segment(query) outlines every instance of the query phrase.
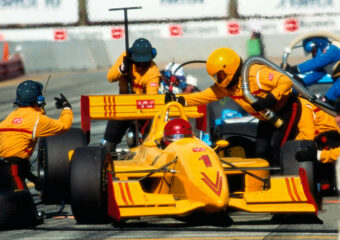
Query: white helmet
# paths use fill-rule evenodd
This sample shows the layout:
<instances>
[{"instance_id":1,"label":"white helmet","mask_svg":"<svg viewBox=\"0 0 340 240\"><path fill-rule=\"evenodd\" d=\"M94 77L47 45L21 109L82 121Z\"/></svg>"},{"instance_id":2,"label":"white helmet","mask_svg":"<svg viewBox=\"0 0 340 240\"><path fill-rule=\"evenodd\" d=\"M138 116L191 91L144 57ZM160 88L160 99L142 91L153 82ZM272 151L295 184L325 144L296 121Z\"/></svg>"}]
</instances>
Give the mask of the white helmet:
<instances>
[{"instance_id":1,"label":"white helmet","mask_svg":"<svg viewBox=\"0 0 340 240\"><path fill-rule=\"evenodd\" d=\"M193 86L197 87L198 86L197 82L198 82L197 78L196 78L190 74L188 74L186 78L186 83Z\"/></svg>"},{"instance_id":2,"label":"white helmet","mask_svg":"<svg viewBox=\"0 0 340 240\"><path fill-rule=\"evenodd\" d=\"M178 68L180 65L177 63L173 62L166 64L165 70L170 71L172 75L173 73L174 75L175 70L178 69L175 74L176 78L180 80L180 81L184 81L186 80L186 76L184 72L183 67Z\"/></svg>"}]
</instances>

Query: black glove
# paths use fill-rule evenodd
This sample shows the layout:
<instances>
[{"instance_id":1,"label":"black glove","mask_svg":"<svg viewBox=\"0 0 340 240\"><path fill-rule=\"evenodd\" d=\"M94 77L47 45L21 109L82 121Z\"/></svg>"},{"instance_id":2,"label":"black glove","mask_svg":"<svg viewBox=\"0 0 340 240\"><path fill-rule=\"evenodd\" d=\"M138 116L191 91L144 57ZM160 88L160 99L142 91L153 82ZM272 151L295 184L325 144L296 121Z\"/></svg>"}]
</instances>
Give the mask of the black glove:
<instances>
[{"instance_id":1,"label":"black glove","mask_svg":"<svg viewBox=\"0 0 340 240\"><path fill-rule=\"evenodd\" d=\"M309 161L317 161L317 151L316 147L308 147L308 148L304 150L298 151L295 155L296 160L300 162Z\"/></svg>"},{"instance_id":2,"label":"black glove","mask_svg":"<svg viewBox=\"0 0 340 240\"><path fill-rule=\"evenodd\" d=\"M298 74L299 72L299 70L297 66L291 66L288 64L287 63L285 70L286 71L292 74Z\"/></svg>"},{"instance_id":3,"label":"black glove","mask_svg":"<svg viewBox=\"0 0 340 240\"><path fill-rule=\"evenodd\" d=\"M275 98L273 94L269 93L265 98L261 98L259 97L257 101L251 104L251 105L255 111L260 111L266 109L266 108L270 108L277 103L277 99Z\"/></svg>"},{"instance_id":4,"label":"black glove","mask_svg":"<svg viewBox=\"0 0 340 240\"><path fill-rule=\"evenodd\" d=\"M64 95L61 92L60 94L60 98L54 97L56 98L54 98L56 102L55 103L56 108L58 109L62 109L66 107L68 107L72 109L71 105Z\"/></svg>"},{"instance_id":5,"label":"black glove","mask_svg":"<svg viewBox=\"0 0 340 240\"><path fill-rule=\"evenodd\" d=\"M179 103L183 106L185 106L186 105L184 97L182 96L177 97L175 94L169 91L168 90L165 94L165 98L164 100L165 104L170 103L168 102L174 101Z\"/></svg>"},{"instance_id":6,"label":"black glove","mask_svg":"<svg viewBox=\"0 0 340 240\"><path fill-rule=\"evenodd\" d=\"M130 61L129 57L125 56L124 55L122 63L119 67L120 72L122 73L126 73L128 69L129 63L130 65Z\"/></svg>"}]
</instances>

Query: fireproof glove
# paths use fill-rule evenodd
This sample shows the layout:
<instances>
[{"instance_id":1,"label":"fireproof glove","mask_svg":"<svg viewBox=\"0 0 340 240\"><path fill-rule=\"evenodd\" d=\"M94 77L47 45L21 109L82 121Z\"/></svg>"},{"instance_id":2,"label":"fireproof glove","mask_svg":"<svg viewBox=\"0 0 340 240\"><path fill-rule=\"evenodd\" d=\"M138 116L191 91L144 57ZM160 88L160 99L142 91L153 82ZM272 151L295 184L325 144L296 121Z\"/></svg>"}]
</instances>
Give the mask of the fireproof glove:
<instances>
[{"instance_id":1,"label":"fireproof glove","mask_svg":"<svg viewBox=\"0 0 340 240\"><path fill-rule=\"evenodd\" d=\"M55 105L57 109L62 109L67 107L71 109L72 109L71 105L64 95L61 92L60 94L60 98L56 97L54 98L55 100Z\"/></svg>"},{"instance_id":2,"label":"fireproof glove","mask_svg":"<svg viewBox=\"0 0 340 240\"><path fill-rule=\"evenodd\" d=\"M317 151L316 147L311 147L309 146L308 148L297 152L295 155L296 160L300 162L309 161L317 161Z\"/></svg>"},{"instance_id":3,"label":"fireproof glove","mask_svg":"<svg viewBox=\"0 0 340 240\"><path fill-rule=\"evenodd\" d=\"M165 94L165 98L164 100L165 104L170 103L168 102L174 101L179 103L183 106L185 106L185 100L183 96L180 96L178 97L173 93L169 91L168 90Z\"/></svg>"},{"instance_id":4,"label":"fireproof glove","mask_svg":"<svg viewBox=\"0 0 340 240\"><path fill-rule=\"evenodd\" d=\"M128 57L126 56L124 56L123 59L122 63L119 67L120 72L122 73L126 73L129 65L130 64L129 60L130 61Z\"/></svg>"},{"instance_id":5,"label":"fireproof glove","mask_svg":"<svg viewBox=\"0 0 340 240\"><path fill-rule=\"evenodd\" d=\"M286 71L292 74L298 74L299 72L299 70L297 66L290 66L288 63L286 66L285 72Z\"/></svg>"},{"instance_id":6,"label":"fireproof glove","mask_svg":"<svg viewBox=\"0 0 340 240\"><path fill-rule=\"evenodd\" d=\"M264 98L259 97L257 101L251 104L251 105L255 111L261 111L267 108L271 108L272 106L276 104L277 100L274 96L274 95L270 93Z\"/></svg>"}]
</instances>

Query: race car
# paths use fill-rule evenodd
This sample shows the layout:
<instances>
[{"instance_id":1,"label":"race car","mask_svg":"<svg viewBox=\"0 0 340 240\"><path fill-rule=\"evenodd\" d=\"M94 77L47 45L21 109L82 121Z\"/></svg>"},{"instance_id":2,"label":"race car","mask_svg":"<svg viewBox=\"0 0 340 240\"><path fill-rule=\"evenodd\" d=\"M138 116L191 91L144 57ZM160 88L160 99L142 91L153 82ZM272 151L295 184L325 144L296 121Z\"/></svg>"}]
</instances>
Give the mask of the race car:
<instances>
[{"instance_id":1,"label":"race car","mask_svg":"<svg viewBox=\"0 0 340 240\"><path fill-rule=\"evenodd\" d=\"M184 107L175 101L164 105L164 95L127 95L93 96L81 96L82 120L82 129L89 135L91 120L103 120L112 119L121 120L152 119L152 125L149 134L141 145L131 150L126 156L125 160L116 160L114 155L107 153L105 148L100 146L80 146L67 152L70 168L69 200L74 216L78 223L93 223L104 222L109 220L117 222L145 216L171 216L181 219L198 213L204 215L225 213L232 208L249 212L287 214L317 214L318 208L310 192L305 171L300 168L299 175L281 176L270 176L270 167L267 161L257 158L219 157L216 153L217 148L222 148L228 145L226 141L218 142L214 150L196 136L183 138L173 142L164 148L160 143L164 133L164 127L170 119L177 118L186 120L190 118L202 118L204 114L199 107ZM53 148L51 143L48 148ZM63 175L67 175L66 170Z\"/></svg>"}]
</instances>

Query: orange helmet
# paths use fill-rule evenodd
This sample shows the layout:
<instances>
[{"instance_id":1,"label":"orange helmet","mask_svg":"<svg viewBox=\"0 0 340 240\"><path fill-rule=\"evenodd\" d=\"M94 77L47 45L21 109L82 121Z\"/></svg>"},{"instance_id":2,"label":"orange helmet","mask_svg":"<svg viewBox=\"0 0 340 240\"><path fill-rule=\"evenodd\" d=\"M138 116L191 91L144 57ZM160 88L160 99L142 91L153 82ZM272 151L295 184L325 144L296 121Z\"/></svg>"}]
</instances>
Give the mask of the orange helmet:
<instances>
[{"instance_id":1,"label":"orange helmet","mask_svg":"<svg viewBox=\"0 0 340 240\"><path fill-rule=\"evenodd\" d=\"M219 48L212 52L208 58L206 64L206 68L208 73L219 86L225 88L229 85L233 78L235 74L238 70L242 62L240 56L236 52L231 49L227 48Z\"/></svg>"},{"instance_id":2,"label":"orange helmet","mask_svg":"<svg viewBox=\"0 0 340 240\"><path fill-rule=\"evenodd\" d=\"M183 119L177 118L179 119L173 119L168 122L165 126L164 131L163 142L166 144L164 145L168 145L172 142L182 138L188 138L193 137L191 124L187 121Z\"/></svg>"}]
</instances>

